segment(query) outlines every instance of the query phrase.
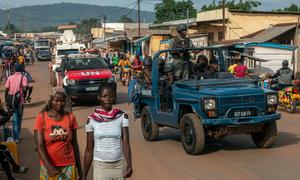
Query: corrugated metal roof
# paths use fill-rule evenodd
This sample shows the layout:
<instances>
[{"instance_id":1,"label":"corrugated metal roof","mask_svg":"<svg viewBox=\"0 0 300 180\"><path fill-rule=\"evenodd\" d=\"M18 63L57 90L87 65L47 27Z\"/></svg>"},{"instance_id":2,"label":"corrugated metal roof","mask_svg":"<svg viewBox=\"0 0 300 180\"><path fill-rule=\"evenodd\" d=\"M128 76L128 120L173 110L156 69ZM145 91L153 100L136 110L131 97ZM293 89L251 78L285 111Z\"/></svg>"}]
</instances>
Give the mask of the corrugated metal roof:
<instances>
[{"instance_id":1,"label":"corrugated metal roof","mask_svg":"<svg viewBox=\"0 0 300 180\"><path fill-rule=\"evenodd\" d=\"M296 47L288 45L284 45L276 43L266 42L248 42L250 43L245 43L241 45L242 44L236 45L236 47L240 46L241 47L245 46L243 47L251 47L255 46L266 47L278 49L283 49L291 51L295 50Z\"/></svg>"},{"instance_id":2,"label":"corrugated metal roof","mask_svg":"<svg viewBox=\"0 0 300 180\"><path fill-rule=\"evenodd\" d=\"M185 24L187 23L187 19L180 19L182 20L169 21L158 24L150 24L149 26L153 28L154 27L170 26L178 25L181 24ZM190 18L189 21L189 25L194 25L192 24L197 23L197 18Z\"/></svg>"},{"instance_id":3,"label":"corrugated metal roof","mask_svg":"<svg viewBox=\"0 0 300 180\"><path fill-rule=\"evenodd\" d=\"M296 25L288 25L290 26L274 27L274 26L267 29L259 33L253 37L249 39L247 39L248 41L257 42L265 42L270 40L290 30L296 27Z\"/></svg>"},{"instance_id":4,"label":"corrugated metal roof","mask_svg":"<svg viewBox=\"0 0 300 180\"><path fill-rule=\"evenodd\" d=\"M136 44L137 43L147 40L151 39L150 38L150 35L147 36L146 36L133 40L132 42Z\"/></svg>"}]
</instances>

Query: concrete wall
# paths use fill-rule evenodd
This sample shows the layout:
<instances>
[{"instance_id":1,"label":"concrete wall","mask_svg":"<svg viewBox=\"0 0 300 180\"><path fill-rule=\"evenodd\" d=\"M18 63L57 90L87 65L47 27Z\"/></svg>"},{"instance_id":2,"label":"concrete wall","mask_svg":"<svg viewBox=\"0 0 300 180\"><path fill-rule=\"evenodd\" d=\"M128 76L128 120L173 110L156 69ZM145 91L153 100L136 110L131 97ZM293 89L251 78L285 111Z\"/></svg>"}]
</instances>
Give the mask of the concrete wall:
<instances>
[{"instance_id":1,"label":"concrete wall","mask_svg":"<svg viewBox=\"0 0 300 180\"><path fill-rule=\"evenodd\" d=\"M199 12L197 15L197 22L204 22L216 20L221 20L223 19L222 12L223 12L222 9L218 9L216 10L209 11L203 12ZM228 13L226 13L227 12L228 12L227 9L226 10L225 15L226 20L228 16Z\"/></svg>"},{"instance_id":2,"label":"concrete wall","mask_svg":"<svg viewBox=\"0 0 300 180\"><path fill-rule=\"evenodd\" d=\"M93 34L93 38L99 38L104 36L104 28L92 28L91 31L92 36ZM113 33L114 31L114 29L108 28L106 28L105 31L107 33Z\"/></svg>"},{"instance_id":3,"label":"concrete wall","mask_svg":"<svg viewBox=\"0 0 300 180\"><path fill-rule=\"evenodd\" d=\"M136 23L105 23L105 27L107 28L111 28L116 30L117 31L125 31L125 29L136 29L138 28L138 24ZM148 29L149 25L150 24L145 23L141 23L140 25L141 29Z\"/></svg>"},{"instance_id":4,"label":"concrete wall","mask_svg":"<svg viewBox=\"0 0 300 180\"><path fill-rule=\"evenodd\" d=\"M274 73L275 72L283 66L281 65L283 60L288 60L289 62L289 66L292 70L293 66L292 64L291 64L293 52L288 50L279 49L263 47L254 46L254 51L253 56L256 57L261 58L267 60L271 60L267 62L262 62L262 67L271 69Z\"/></svg>"}]
</instances>

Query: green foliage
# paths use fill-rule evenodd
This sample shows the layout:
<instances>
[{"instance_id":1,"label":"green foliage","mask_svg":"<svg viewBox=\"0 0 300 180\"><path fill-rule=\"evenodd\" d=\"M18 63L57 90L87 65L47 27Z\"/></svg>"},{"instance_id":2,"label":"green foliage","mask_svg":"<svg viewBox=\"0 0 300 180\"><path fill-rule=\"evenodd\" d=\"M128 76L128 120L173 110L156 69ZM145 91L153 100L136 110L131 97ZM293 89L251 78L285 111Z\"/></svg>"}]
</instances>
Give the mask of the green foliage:
<instances>
[{"instance_id":1,"label":"green foliage","mask_svg":"<svg viewBox=\"0 0 300 180\"><path fill-rule=\"evenodd\" d=\"M118 22L123 23L133 23L133 20L127 16L126 15L122 15L124 16L121 16Z\"/></svg>"},{"instance_id":2,"label":"green foliage","mask_svg":"<svg viewBox=\"0 0 300 180\"><path fill-rule=\"evenodd\" d=\"M8 34L10 30L10 32L11 34L20 32L18 28L17 30L17 27L13 24L9 24L8 26L8 24L4 27L4 31L3 29L4 33L7 33Z\"/></svg>"},{"instance_id":3,"label":"green foliage","mask_svg":"<svg viewBox=\"0 0 300 180\"><path fill-rule=\"evenodd\" d=\"M162 0L162 2L155 5L154 9L156 18L155 23L160 23L168 21L178 20L181 19L185 19L187 14L187 8L189 11L189 17L192 18L196 17L197 13L197 10L193 7L193 3L191 0L185 1L178 1L178 2L174 0Z\"/></svg>"},{"instance_id":4,"label":"green foliage","mask_svg":"<svg viewBox=\"0 0 300 180\"><path fill-rule=\"evenodd\" d=\"M233 0L228 0L227 2L226 0L225 6L226 8L238 10L243 10L248 11L252 10L257 7L261 5L261 2L256 0L241 0L237 1ZM215 0L213 0L213 2L212 3L208 5L204 5L201 7L201 11L207 11L211 10L218 9L222 8L222 1L218 1L218 4L216 4Z\"/></svg>"},{"instance_id":5,"label":"green foliage","mask_svg":"<svg viewBox=\"0 0 300 180\"><path fill-rule=\"evenodd\" d=\"M286 7L282 9L273 10L273 11L282 12L299 12L300 14L300 6L299 6L295 4L292 4L288 7Z\"/></svg>"},{"instance_id":6,"label":"green foliage","mask_svg":"<svg viewBox=\"0 0 300 180\"><path fill-rule=\"evenodd\" d=\"M78 25L77 23L77 30L74 32L81 34L90 34L91 32L90 33L91 28L101 27L101 21L100 19L92 18L88 18L90 19L86 19L82 20Z\"/></svg>"}]
</instances>

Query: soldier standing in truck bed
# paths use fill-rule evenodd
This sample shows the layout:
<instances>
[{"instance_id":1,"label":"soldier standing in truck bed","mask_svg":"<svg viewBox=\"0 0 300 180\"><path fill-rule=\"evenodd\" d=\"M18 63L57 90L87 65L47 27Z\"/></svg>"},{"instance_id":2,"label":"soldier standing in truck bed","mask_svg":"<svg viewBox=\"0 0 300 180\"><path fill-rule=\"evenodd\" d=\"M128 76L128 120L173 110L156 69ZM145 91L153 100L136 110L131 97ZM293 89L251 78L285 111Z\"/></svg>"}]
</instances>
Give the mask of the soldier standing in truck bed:
<instances>
[{"instance_id":1,"label":"soldier standing in truck bed","mask_svg":"<svg viewBox=\"0 0 300 180\"><path fill-rule=\"evenodd\" d=\"M176 52L172 53L173 58L174 56L175 75L175 79L178 80L188 80L189 78L189 54L187 51L184 51L180 52ZM178 35L171 40L170 44L170 48L173 49L182 49L193 48L194 46L192 42L189 38L186 37L187 33L187 27L185 24L181 24L177 26L176 30L178 33Z\"/></svg>"}]
</instances>

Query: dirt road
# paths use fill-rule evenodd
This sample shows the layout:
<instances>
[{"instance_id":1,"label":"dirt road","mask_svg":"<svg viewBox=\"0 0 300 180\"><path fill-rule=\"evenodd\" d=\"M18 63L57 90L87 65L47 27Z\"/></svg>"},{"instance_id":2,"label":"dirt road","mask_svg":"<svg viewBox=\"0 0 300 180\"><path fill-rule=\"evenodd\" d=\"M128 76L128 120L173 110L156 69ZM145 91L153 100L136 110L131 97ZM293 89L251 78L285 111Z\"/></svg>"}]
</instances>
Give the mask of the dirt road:
<instances>
[{"instance_id":1,"label":"dirt road","mask_svg":"<svg viewBox=\"0 0 300 180\"><path fill-rule=\"evenodd\" d=\"M185 153L182 147L178 131L168 128L162 128L160 131L160 137L159 141L153 142L146 142L143 138L141 131L139 119L136 121L130 120L130 133L133 158L134 175L129 179L136 180L198 180L202 179L209 180L258 179L286 180L295 179L300 179L300 113L294 115L290 115L283 112L282 118L278 123L278 140L274 147L270 149L256 149L249 136L245 135L232 136L220 141L211 142L207 145L205 154L197 156L190 156ZM21 162L21 164L29 167L29 172L25 175L18 175L17 177L22 180L34 180L38 179L39 171L39 164L37 154L33 149L33 133L32 129L35 117L45 103L49 96L50 89L49 82L49 74L47 68L47 62L39 63L32 67L28 68L36 82L34 85L33 100L31 104L26 105L23 122L22 133L23 140L18 146ZM86 139L84 126L87 116L93 111L95 106L79 106L74 108L79 126L78 133L78 139L82 156L84 152ZM132 109L127 103L127 89L118 84L118 102L116 106L127 112L132 118ZM1 96L4 100L3 89L3 83L1 86ZM3 174L0 174L0 180L7 178Z\"/></svg>"}]
</instances>

